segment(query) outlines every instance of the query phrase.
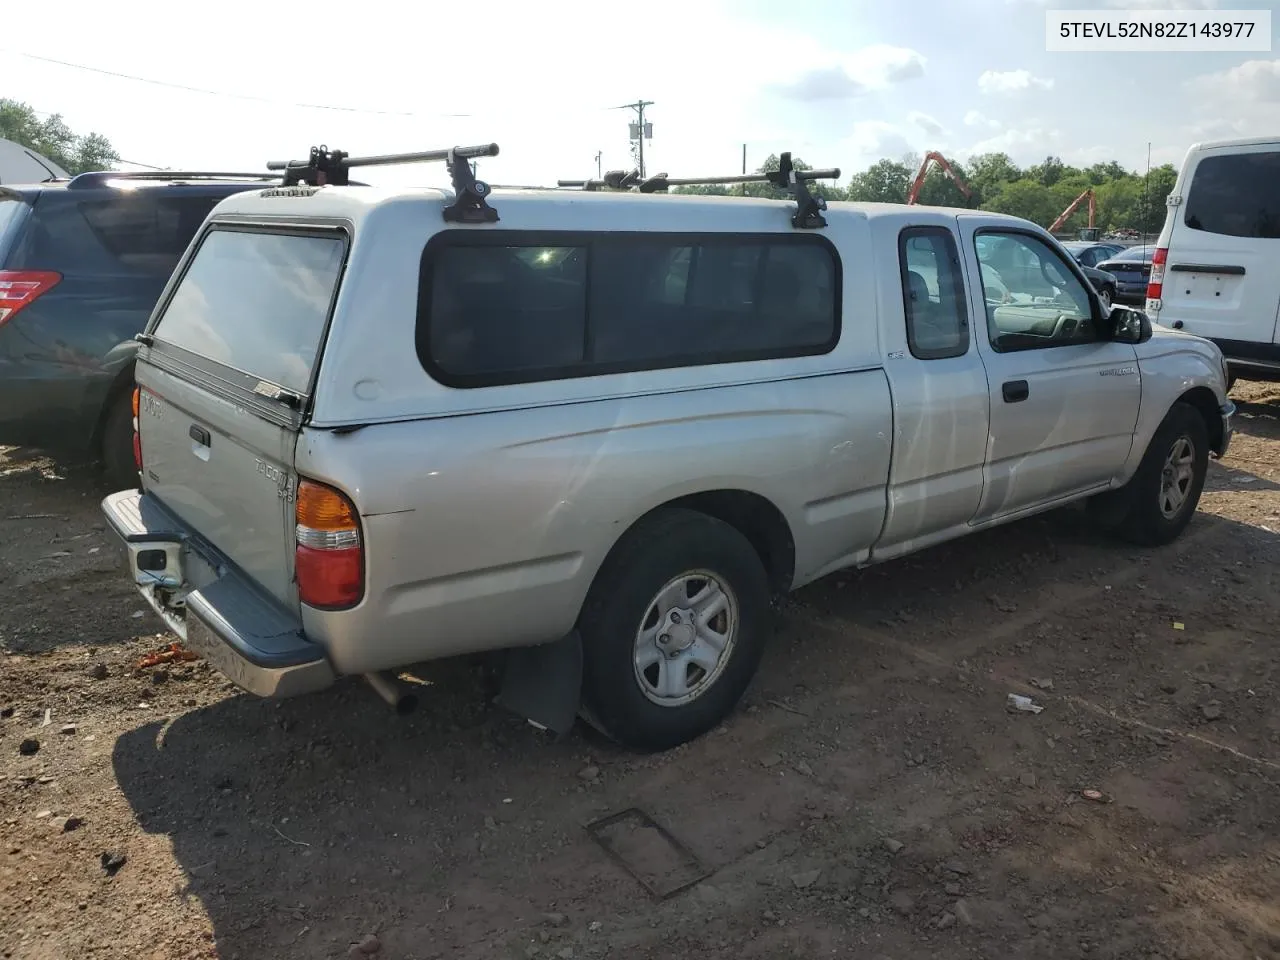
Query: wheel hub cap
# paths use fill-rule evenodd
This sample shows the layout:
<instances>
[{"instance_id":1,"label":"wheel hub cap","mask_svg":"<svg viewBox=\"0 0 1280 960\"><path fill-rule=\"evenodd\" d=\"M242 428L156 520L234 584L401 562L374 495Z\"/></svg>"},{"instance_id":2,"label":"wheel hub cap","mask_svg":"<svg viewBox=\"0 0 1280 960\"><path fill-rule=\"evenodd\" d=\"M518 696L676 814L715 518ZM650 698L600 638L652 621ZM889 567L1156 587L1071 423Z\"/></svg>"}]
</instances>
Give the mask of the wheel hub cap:
<instances>
[{"instance_id":1,"label":"wheel hub cap","mask_svg":"<svg viewBox=\"0 0 1280 960\"><path fill-rule=\"evenodd\" d=\"M1194 479L1195 450L1189 438L1184 436L1179 438L1173 443L1162 468L1159 501L1161 513L1167 519L1171 519L1179 513L1189 498Z\"/></svg>"},{"instance_id":2,"label":"wheel hub cap","mask_svg":"<svg viewBox=\"0 0 1280 960\"><path fill-rule=\"evenodd\" d=\"M669 581L650 602L635 637L634 660L636 682L647 699L661 706L674 707L690 702L708 689L720 675L730 658L737 634L739 605L729 586L708 571L691 571Z\"/></svg>"}]
</instances>

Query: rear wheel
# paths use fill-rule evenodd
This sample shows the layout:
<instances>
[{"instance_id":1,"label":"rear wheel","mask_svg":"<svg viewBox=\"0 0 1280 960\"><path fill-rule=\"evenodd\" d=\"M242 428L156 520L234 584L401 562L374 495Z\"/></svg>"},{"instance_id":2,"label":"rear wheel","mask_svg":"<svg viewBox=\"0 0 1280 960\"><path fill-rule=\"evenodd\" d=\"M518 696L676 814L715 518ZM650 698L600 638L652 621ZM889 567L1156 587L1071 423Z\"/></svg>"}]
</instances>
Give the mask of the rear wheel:
<instances>
[{"instance_id":1,"label":"rear wheel","mask_svg":"<svg viewBox=\"0 0 1280 960\"><path fill-rule=\"evenodd\" d=\"M1099 511L1114 531L1126 540L1143 545L1163 545L1177 538L1194 515L1206 479L1209 449L1208 429L1199 411L1185 403L1176 403L1158 428L1134 476L1123 489L1100 500Z\"/></svg>"},{"instance_id":2,"label":"rear wheel","mask_svg":"<svg viewBox=\"0 0 1280 960\"><path fill-rule=\"evenodd\" d=\"M132 396L128 390L111 400L103 424L100 453L105 478L114 490L133 488L138 486L138 472L133 451L133 431Z\"/></svg>"},{"instance_id":3,"label":"rear wheel","mask_svg":"<svg viewBox=\"0 0 1280 960\"><path fill-rule=\"evenodd\" d=\"M1114 289L1110 286L1103 286L1098 292L1099 298L1102 304L1105 308L1110 309L1114 301Z\"/></svg>"},{"instance_id":4,"label":"rear wheel","mask_svg":"<svg viewBox=\"0 0 1280 960\"><path fill-rule=\"evenodd\" d=\"M584 651L584 704L594 725L627 747L664 750L695 738L718 724L731 712L755 673L769 629L769 585L766 571L750 542L732 526L704 514L684 509L662 509L628 532L606 561L592 587L578 624Z\"/></svg>"}]
</instances>

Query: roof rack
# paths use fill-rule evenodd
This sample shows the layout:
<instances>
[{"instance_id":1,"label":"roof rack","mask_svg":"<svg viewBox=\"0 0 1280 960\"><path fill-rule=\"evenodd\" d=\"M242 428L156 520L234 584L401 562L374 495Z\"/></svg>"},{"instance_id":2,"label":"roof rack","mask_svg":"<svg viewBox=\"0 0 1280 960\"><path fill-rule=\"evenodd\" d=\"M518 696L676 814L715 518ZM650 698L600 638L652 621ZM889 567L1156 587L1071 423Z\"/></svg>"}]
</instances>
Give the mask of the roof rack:
<instances>
[{"instance_id":1,"label":"roof rack","mask_svg":"<svg viewBox=\"0 0 1280 960\"><path fill-rule=\"evenodd\" d=\"M790 190L798 208L792 219L792 226L798 229L813 229L826 226L826 220L820 213L827 208L825 198L813 196L806 187L807 182L822 179L838 179L841 174L840 168L813 170L798 170L794 168L791 155L788 151L779 157L779 170L752 174L699 178L672 178L664 173L642 179L637 171L607 171L600 180L558 180L559 187L574 187L589 191L602 189L619 190L634 189L641 193L667 192L671 186L720 185L755 183L768 183L778 188Z\"/></svg>"},{"instance_id":2,"label":"roof rack","mask_svg":"<svg viewBox=\"0 0 1280 960\"><path fill-rule=\"evenodd\" d=\"M254 180L271 181L280 179L279 175L263 172L174 171L172 170L131 172L119 171L95 171L83 173L71 178L67 185L67 189L77 189L98 187L109 181L118 180L166 181L199 180Z\"/></svg>"},{"instance_id":3,"label":"roof rack","mask_svg":"<svg viewBox=\"0 0 1280 960\"><path fill-rule=\"evenodd\" d=\"M342 186L351 185L349 170L354 167L433 162L444 162L447 167L456 197L454 202L442 212L447 222L470 223L496 222L499 218L497 211L487 205L485 198L492 192L488 184L475 178L469 160L476 158L498 156L499 148L496 143L482 145L451 148L431 151L363 157L353 157L341 150L331 150L325 145L313 146L306 161L272 161L267 164L268 170L283 170L283 186L287 188L301 184Z\"/></svg>"}]
</instances>

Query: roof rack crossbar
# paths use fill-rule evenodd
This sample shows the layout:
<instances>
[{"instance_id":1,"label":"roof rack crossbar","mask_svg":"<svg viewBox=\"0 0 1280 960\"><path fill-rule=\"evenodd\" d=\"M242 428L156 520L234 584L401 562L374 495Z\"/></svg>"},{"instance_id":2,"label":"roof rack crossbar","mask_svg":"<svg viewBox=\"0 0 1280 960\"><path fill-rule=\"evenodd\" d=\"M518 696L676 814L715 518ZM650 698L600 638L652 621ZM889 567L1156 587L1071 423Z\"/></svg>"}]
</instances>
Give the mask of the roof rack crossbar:
<instances>
[{"instance_id":1,"label":"roof rack crossbar","mask_svg":"<svg viewBox=\"0 0 1280 960\"><path fill-rule=\"evenodd\" d=\"M825 179L838 179L842 173L839 168L804 170L795 169L790 152L780 155L778 170L751 174L698 178L673 178L663 173L641 180L638 171L608 171L599 179L557 181L558 186L578 188L589 191L604 189L628 190L634 187L640 193L666 192L671 186L730 185L752 183L767 183L779 188L790 190L797 204L797 210L791 221L796 229L812 229L826 226L826 221L821 212L827 208L825 199L811 194L805 185L809 182Z\"/></svg>"},{"instance_id":2,"label":"roof rack crossbar","mask_svg":"<svg viewBox=\"0 0 1280 960\"><path fill-rule=\"evenodd\" d=\"M67 185L68 189L79 189L99 186L103 183L113 180L175 181L182 180L280 180L280 175L261 171L253 172L200 171L164 170L160 171L93 171L80 174L71 178Z\"/></svg>"},{"instance_id":3,"label":"roof rack crossbar","mask_svg":"<svg viewBox=\"0 0 1280 960\"><path fill-rule=\"evenodd\" d=\"M354 157L341 150L330 150L326 145L312 146L307 160L291 161L268 161L267 170L282 170L284 188L302 184L343 186L350 185L349 170L354 167L395 165L414 163L445 162L455 191L455 202L443 210L444 219L449 222L468 223L496 222L499 218L496 211L487 205L486 198L492 191L488 184L475 178L469 161L476 158L497 156L500 150L497 143L409 153Z\"/></svg>"}]
</instances>

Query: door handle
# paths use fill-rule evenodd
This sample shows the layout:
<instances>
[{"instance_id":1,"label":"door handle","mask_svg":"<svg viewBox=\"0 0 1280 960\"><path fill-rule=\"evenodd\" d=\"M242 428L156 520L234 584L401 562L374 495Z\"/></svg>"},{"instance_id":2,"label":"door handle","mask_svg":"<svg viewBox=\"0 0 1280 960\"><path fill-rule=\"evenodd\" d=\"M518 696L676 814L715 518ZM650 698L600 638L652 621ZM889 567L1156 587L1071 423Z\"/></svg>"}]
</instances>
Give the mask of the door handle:
<instances>
[{"instance_id":1,"label":"door handle","mask_svg":"<svg viewBox=\"0 0 1280 960\"><path fill-rule=\"evenodd\" d=\"M189 435L191 439L202 445L207 447L211 445L211 436L208 430L196 424L192 424L189 429Z\"/></svg>"},{"instance_id":2,"label":"door handle","mask_svg":"<svg viewBox=\"0 0 1280 960\"><path fill-rule=\"evenodd\" d=\"M1029 394L1029 386L1027 380L1016 380L1005 382L1002 386L1002 393L1004 401L1008 403L1020 402L1028 398Z\"/></svg>"}]
</instances>

